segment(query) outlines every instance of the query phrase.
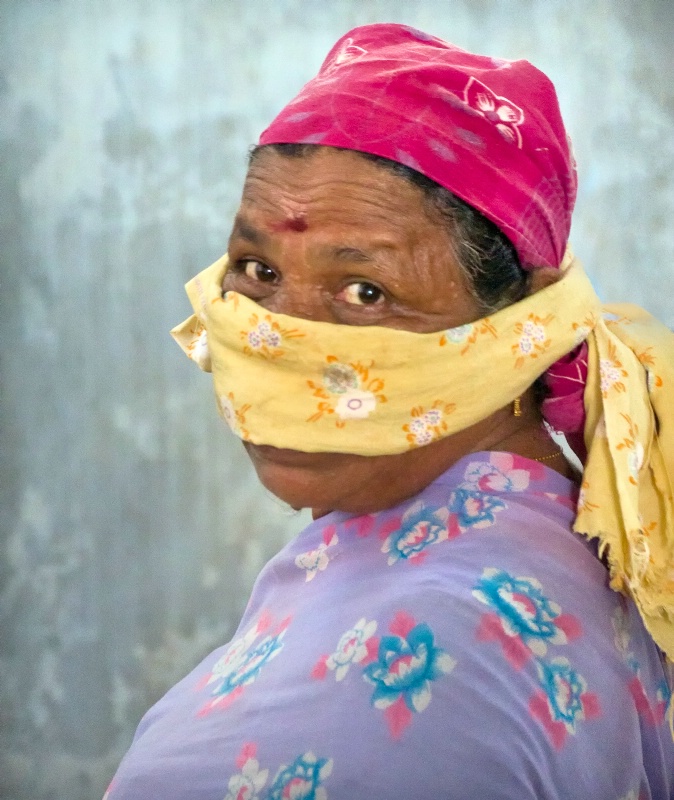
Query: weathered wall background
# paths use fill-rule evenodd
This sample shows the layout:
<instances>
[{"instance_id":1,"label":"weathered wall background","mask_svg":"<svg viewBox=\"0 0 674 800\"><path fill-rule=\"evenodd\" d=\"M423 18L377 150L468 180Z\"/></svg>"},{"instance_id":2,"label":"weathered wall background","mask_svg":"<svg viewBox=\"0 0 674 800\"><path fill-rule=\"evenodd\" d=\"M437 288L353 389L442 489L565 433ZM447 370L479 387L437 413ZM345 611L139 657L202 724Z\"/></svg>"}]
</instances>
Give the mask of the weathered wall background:
<instances>
[{"instance_id":1,"label":"weathered wall background","mask_svg":"<svg viewBox=\"0 0 674 800\"><path fill-rule=\"evenodd\" d=\"M268 0L15 0L0 0L0 252L1 414L0 533L0 796L9 800L89 800L100 797L145 708L205 653L231 636L259 567L301 524L258 488L239 448L216 420L209 380L185 360L166 332L189 312L182 282L223 252L242 177L247 148L269 119L315 70L334 39L354 24L398 19L493 56L530 58L555 80L580 163L581 189L572 240L605 299L632 298L674 325L674 4L667 0L418 0Z\"/></svg>"}]
</instances>

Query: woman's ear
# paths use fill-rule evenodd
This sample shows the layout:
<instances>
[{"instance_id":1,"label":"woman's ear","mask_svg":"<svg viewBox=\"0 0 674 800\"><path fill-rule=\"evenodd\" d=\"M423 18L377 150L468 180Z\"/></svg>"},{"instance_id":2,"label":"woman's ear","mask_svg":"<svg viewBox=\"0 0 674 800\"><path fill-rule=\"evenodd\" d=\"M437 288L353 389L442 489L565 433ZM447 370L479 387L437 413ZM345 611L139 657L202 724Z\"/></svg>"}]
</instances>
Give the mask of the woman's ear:
<instances>
[{"instance_id":1,"label":"woman's ear","mask_svg":"<svg viewBox=\"0 0 674 800\"><path fill-rule=\"evenodd\" d=\"M528 297L560 280L563 274L558 268L548 267L542 267L531 270L528 276L527 295Z\"/></svg>"}]
</instances>

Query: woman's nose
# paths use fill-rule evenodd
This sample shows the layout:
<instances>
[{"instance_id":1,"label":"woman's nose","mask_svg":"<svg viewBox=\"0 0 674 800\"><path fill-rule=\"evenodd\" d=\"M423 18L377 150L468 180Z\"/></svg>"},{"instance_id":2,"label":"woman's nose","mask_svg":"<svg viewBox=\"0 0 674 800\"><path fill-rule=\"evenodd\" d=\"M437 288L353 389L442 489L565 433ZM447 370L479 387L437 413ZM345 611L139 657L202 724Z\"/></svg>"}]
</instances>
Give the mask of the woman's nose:
<instances>
[{"instance_id":1,"label":"woman's nose","mask_svg":"<svg viewBox=\"0 0 674 800\"><path fill-rule=\"evenodd\" d=\"M328 293L324 288L311 282L289 279L284 277L274 292L261 303L266 309L272 312L302 319L326 322L335 322L336 320L330 308Z\"/></svg>"}]
</instances>

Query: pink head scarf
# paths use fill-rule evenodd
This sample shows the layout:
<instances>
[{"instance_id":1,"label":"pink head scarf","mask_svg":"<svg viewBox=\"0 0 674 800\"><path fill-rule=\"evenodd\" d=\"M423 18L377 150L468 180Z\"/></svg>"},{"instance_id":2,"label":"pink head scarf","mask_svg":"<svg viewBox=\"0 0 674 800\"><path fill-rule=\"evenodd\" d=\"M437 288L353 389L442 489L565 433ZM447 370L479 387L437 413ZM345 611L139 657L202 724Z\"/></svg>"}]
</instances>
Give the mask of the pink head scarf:
<instances>
[{"instance_id":1,"label":"pink head scarf","mask_svg":"<svg viewBox=\"0 0 674 800\"><path fill-rule=\"evenodd\" d=\"M554 87L546 76L525 60L507 61L470 53L413 28L397 24L372 24L353 29L334 44L319 72L279 114L261 136L259 144L307 143L338 147L378 155L409 166L452 192L494 222L513 244L525 269L560 265L567 244L577 185L575 162L563 124ZM585 347L551 368L554 380L547 380L552 395L544 404L544 414L553 427L569 432L583 429L582 391L586 374Z\"/></svg>"},{"instance_id":2,"label":"pink head scarf","mask_svg":"<svg viewBox=\"0 0 674 800\"><path fill-rule=\"evenodd\" d=\"M315 143L371 153L405 164L439 183L494 222L513 243L525 268L560 265L567 242L577 185L575 165L552 82L526 60L508 61L473 54L414 29L396 24L371 24L351 30L332 47L319 72L281 112L260 137L260 143Z\"/></svg>"}]
</instances>

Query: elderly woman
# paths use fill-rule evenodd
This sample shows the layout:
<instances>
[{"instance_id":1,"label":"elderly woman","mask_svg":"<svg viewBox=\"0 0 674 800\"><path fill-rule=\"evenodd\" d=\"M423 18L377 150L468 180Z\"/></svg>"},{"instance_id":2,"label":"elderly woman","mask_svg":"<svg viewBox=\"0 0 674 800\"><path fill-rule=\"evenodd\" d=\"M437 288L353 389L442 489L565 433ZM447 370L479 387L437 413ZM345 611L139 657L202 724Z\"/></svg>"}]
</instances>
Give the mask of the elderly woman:
<instances>
[{"instance_id":1,"label":"elderly woman","mask_svg":"<svg viewBox=\"0 0 674 800\"><path fill-rule=\"evenodd\" d=\"M200 800L413 798L615 800L674 797L674 746L666 720L670 691L665 656L674 654L672 531L672 337L643 311L626 305L604 312L567 244L576 184L575 167L551 83L531 65L473 55L411 28L385 24L359 27L338 41L315 77L266 129L253 153L226 255L187 285L195 315L173 332L191 358L213 373L219 409L246 449L264 486L295 508L311 507L315 521L263 569L234 640L209 656L146 714L109 790L110 800L189 798ZM584 465L582 474L573 468L548 431L562 429Z\"/></svg>"}]
</instances>

